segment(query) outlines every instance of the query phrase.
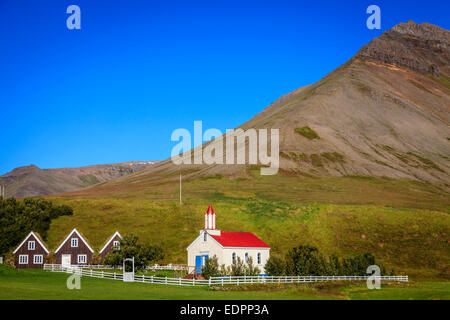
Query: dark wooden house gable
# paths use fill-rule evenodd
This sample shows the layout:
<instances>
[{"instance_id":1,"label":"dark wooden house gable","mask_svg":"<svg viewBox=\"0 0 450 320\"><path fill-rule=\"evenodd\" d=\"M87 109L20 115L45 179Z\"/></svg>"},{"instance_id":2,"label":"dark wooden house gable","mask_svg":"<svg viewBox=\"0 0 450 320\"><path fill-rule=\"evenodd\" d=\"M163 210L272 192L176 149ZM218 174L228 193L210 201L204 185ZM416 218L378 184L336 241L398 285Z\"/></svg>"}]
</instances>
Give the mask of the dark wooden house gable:
<instances>
[{"instance_id":1,"label":"dark wooden house gable","mask_svg":"<svg viewBox=\"0 0 450 320\"><path fill-rule=\"evenodd\" d=\"M49 253L49 252L45 245L40 236L32 231L27 236L22 243L18 246L14 252L15 267L20 269L25 268L42 268Z\"/></svg>"},{"instance_id":2,"label":"dark wooden house gable","mask_svg":"<svg viewBox=\"0 0 450 320\"><path fill-rule=\"evenodd\" d=\"M102 261L105 259L106 255L112 251L114 247L122 238L119 232L116 231L108 240L101 250L100 249L100 254Z\"/></svg>"},{"instance_id":3,"label":"dark wooden house gable","mask_svg":"<svg viewBox=\"0 0 450 320\"><path fill-rule=\"evenodd\" d=\"M83 265L90 264L91 262L94 251L83 236L75 229L66 237L66 238L56 250L55 252L56 260L56 264L73 265Z\"/></svg>"}]
</instances>

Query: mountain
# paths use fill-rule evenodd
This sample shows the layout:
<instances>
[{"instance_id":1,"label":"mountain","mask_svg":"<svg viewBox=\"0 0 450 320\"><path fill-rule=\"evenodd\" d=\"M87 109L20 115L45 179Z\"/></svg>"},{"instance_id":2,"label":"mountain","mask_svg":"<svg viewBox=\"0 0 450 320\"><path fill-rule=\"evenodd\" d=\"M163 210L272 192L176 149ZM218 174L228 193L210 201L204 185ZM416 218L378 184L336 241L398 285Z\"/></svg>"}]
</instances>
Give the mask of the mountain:
<instances>
[{"instance_id":1,"label":"mountain","mask_svg":"<svg viewBox=\"0 0 450 320\"><path fill-rule=\"evenodd\" d=\"M448 190L450 165L450 31L427 23L419 24L411 21L397 25L363 47L346 63L315 84L300 88L282 97L244 124L240 128L280 128L280 175L337 177L350 176L383 177L429 182ZM128 194L145 186L177 182L180 171L186 181L210 176L248 177L249 165L188 165L176 166L168 159L134 174L88 190L88 192L107 195L111 192L120 193L120 189L127 189Z\"/></svg>"},{"instance_id":2,"label":"mountain","mask_svg":"<svg viewBox=\"0 0 450 320\"><path fill-rule=\"evenodd\" d=\"M54 194L72 191L80 189L96 184L104 182L136 172L157 163L153 161L133 161L124 163L97 165L75 168L41 169L34 165L19 167L8 173L0 176L0 184L5 186L7 197L19 197L38 196Z\"/></svg>"},{"instance_id":3,"label":"mountain","mask_svg":"<svg viewBox=\"0 0 450 320\"><path fill-rule=\"evenodd\" d=\"M48 232L48 245L56 248L66 234L75 227L84 232L93 245L100 246L109 235L119 229L121 234L134 233L143 241L162 245L166 253L165 263L186 263L186 248L202 227L204 210L212 203L217 214L217 226L222 230L252 232L272 246L271 255L286 253L294 246L309 244L317 247L326 255L337 254L342 257L371 253L389 270L394 269L397 274L407 274L415 279L449 279L450 271L448 232L450 223L449 170L450 149L449 110L450 103L449 70L449 31L427 24L401 23L371 42L346 63L315 84L298 89L282 97L246 123L241 128L280 128L280 172L275 176L262 176L257 165L189 165L177 166L169 159L129 175L84 189L51 197L55 202L70 205L75 213L72 217L54 220ZM180 172L182 176L182 204L178 205Z\"/></svg>"}]
</instances>

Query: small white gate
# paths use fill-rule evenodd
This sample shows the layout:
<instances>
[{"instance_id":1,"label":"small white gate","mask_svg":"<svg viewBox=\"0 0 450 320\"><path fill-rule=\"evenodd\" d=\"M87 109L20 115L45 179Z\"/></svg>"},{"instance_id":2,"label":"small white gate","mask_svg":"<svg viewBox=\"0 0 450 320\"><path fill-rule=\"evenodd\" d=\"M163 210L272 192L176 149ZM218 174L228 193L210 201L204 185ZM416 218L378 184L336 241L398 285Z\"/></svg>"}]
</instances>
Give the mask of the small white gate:
<instances>
[{"instance_id":1,"label":"small white gate","mask_svg":"<svg viewBox=\"0 0 450 320\"><path fill-rule=\"evenodd\" d=\"M134 257L130 258L127 258L123 260L123 281L126 282L134 282ZM126 262L128 261L131 261L132 265L132 270L131 272L127 272L126 266Z\"/></svg>"}]
</instances>

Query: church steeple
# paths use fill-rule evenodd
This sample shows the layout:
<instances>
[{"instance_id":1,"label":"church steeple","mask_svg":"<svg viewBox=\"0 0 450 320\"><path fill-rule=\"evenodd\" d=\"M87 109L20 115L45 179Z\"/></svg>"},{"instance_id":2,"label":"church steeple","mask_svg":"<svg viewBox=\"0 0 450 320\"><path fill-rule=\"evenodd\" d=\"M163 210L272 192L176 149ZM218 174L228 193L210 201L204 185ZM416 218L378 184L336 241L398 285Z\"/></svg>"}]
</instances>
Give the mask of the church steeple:
<instances>
[{"instance_id":1,"label":"church steeple","mask_svg":"<svg viewBox=\"0 0 450 320\"><path fill-rule=\"evenodd\" d=\"M216 215L213 209L211 203L205 213L205 230L215 230L216 219Z\"/></svg>"}]
</instances>

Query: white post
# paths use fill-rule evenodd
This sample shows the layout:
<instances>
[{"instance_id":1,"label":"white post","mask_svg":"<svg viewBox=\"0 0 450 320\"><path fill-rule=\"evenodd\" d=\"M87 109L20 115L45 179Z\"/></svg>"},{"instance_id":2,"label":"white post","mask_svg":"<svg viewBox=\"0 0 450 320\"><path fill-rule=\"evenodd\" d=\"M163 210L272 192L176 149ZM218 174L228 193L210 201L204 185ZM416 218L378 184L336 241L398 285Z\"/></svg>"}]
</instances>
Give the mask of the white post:
<instances>
[{"instance_id":1,"label":"white post","mask_svg":"<svg viewBox=\"0 0 450 320\"><path fill-rule=\"evenodd\" d=\"M209 286L211 286L211 276L209 279Z\"/></svg>"}]
</instances>

